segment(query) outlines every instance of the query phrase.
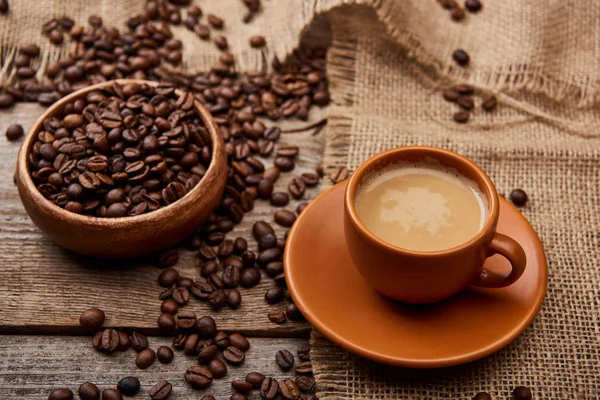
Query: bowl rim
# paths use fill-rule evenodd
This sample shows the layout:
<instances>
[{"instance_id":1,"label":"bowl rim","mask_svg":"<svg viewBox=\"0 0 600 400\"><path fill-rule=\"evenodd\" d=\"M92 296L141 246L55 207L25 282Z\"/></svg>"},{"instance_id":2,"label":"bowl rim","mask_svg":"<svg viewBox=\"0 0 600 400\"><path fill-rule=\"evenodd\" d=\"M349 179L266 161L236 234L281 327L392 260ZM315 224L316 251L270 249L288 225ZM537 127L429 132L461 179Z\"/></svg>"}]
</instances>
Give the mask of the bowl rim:
<instances>
[{"instance_id":1,"label":"bowl rim","mask_svg":"<svg viewBox=\"0 0 600 400\"><path fill-rule=\"evenodd\" d=\"M153 222L170 217L179 210L190 205L201 193L205 193L212 176L216 174L215 170L219 168L217 164L226 157L225 146L217 124L206 107L196 99L194 103L195 110L208 130L212 141L212 158L206 172L198 184L182 198L168 205L153 211L138 215L113 218L99 217L73 213L56 205L43 196L33 181L29 167L28 156L36 139L36 135L41 129L45 119L54 116L68 103L85 96L94 91L104 89L116 83L121 85L132 84L144 84L155 87L165 84L160 82L136 79L115 79L83 88L64 97L50 106L30 127L20 147L17 159L18 176L19 182L29 193L37 205L47 212L65 220L69 220L76 223L101 227L113 227L117 225L122 228L127 225ZM177 88L174 90L178 94L185 91Z\"/></svg>"}]
</instances>

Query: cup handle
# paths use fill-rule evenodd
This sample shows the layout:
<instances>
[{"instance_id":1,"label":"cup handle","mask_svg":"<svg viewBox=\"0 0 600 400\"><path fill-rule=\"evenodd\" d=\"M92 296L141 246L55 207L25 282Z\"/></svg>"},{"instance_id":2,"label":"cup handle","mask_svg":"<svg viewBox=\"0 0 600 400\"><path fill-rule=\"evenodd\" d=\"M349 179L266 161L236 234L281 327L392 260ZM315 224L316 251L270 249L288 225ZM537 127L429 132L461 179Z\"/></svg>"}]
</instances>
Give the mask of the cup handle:
<instances>
[{"instance_id":1,"label":"cup handle","mask_svg":"<svg viewBox=\"0 0 600 400\"><path fill-rule=\"evenodd\" d=\"M487 257L499 254L506 258L510 263L512 267L511 273L507 276L496 273L483 268L477 278L471 284L475 286L490 288L499 288L511 285L520 278L524 271L526 266L526 256L525 252L519 243L510 237L496 232L495 235L487 250Z\"/></svg>"}]
</instances>

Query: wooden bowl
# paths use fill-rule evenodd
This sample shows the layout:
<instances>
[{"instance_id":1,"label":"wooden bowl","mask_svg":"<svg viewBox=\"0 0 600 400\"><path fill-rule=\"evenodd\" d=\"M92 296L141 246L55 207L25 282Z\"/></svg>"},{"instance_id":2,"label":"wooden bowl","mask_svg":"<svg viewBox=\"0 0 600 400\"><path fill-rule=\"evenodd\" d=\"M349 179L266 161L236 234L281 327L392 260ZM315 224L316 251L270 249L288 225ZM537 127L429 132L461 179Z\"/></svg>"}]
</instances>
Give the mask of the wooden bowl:
<instances>
[{"instance_id":1,"label":"wooden bowl","mask_svg":"<svg viewBox=\"0 0 600 400\"><path fill-rule=\"evenodd\" d=\"M116 218L100 218L72 213L54 204L40 193L33 181L29 169L28 156L45 119L59 114L67 103L86 96L90 92L110 86L114 81L109 81L82 89L62 99L50 107L30 128L20 148L17 161L17 184L20 197L26 211L34 223L49 237L62 246L77 253L102 258L127 258L145 255L171 247L192 234L209 216L219 203L226 183L227 175L227 167L225 146L218 127L209 112L200 102L196 102L195 109L207 128L212 139L212 159L205 175L197 185L182 198L171 204L154 211L136 216ZM156 82L123 79L115 81L122 84L135 83L157 86Z\"/></svg>"}]
</instances>

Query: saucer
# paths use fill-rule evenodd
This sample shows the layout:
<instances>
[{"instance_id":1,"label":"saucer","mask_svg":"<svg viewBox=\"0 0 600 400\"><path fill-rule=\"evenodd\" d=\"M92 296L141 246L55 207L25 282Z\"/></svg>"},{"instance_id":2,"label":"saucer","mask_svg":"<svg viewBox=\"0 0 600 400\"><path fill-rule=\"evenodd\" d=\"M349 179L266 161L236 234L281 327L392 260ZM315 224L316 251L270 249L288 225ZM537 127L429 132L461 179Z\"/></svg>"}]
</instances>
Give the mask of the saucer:
<instances>
[{"instance_id":1,"label":"saucer","mask_svg":"<svg viewBox=\"0 0 600 400\"><path fill-rule=\"evenodd\" d=\"M345 181L322 193L301 213L289 233L284 257L285 275L293 300L310 323L329 339L349 351L371 360L396 366L416 368L436 368L456 365L476 360L497 351L511 342L529 325L540 308L546 291L548 274L546 258L539 238L529 223L521 213L504 199L500 197L500 216L497 230L516 239L524 248L527 258L527 266L521 278L510 286L499 289L488 289L469 287L451 298L437 303L425 305L412 305L396 302L377 293L367 284L353 264L345 244L343 222ZM497 255L486 260L485 267L496 272L509 271L508 261Z\"/></svg>"}]
</instances>

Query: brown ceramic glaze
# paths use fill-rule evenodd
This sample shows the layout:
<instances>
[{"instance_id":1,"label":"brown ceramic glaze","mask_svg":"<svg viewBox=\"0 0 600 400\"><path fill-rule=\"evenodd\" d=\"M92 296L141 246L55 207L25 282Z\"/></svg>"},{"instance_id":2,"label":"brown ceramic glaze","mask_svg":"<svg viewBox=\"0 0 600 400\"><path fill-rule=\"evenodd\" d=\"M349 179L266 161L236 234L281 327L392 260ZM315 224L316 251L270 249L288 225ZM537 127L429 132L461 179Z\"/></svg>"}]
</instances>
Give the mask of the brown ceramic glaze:
<instances>
[{"instance_id":1,"label":"brown ceramic glaze","mask_svg":"<svg viewBox=\"0 0 600 400\"><path fill-rule=\"evenodd\" d=\"M297 219L289 234L284 256L286 282L295 303L310 323L321 333L340 346L363 357L391 365L415 368L440 368L470 362L497 351L515 339L532 321L542 304L547 285L547 263L542 246L534 230L520 212L502 198L499 202L498 232L512 237L520 243L526 254L527 266L521 278L512 285L496 289L471 286L446 300L431 304L419 305L397 302L379 294L366 282L353 263L344 234L344 193L348 182L343 182L322 194L310 203ZM504 257L495 256L485 260L485 268L493 274L504 275L511 269Z\"/></svg>"},{"instance_id":2,"label":"brown ceramic glaze","mask_svg":"<svg viewBox=\"0 0 600 400\"><path fill-rule=\"evenodd\" d=\"M470 284L490 288L499 288L513 284L523 273L526 263L526 257L522 248L513 238L496 232L499 214L499 201L497 192L490 178L473 162L455 153L443 149L428 147L402 147L386 151L374 156L362 164L349 180L344 200L345 216L344 220L345 234L349 251L355 265L366 280L379 292L393 299L410 303L431 303L450 297ZM405 250L387 243L372 234L362 223L358 217L355 208L355 192L364 176L401 161L421 162L419 161L434 160L444 166L454 168L477 184L488 200L489 214L487 221L477 235L467 242L443 251L424 252ZM509 260L512 266L512 272L507 276L501 276L482 269L486 258L499 253Z\"/></svg>"},{"instance_id":3,"label":"brown ceramic glaze","mask_svg":"<svg viewBox=\"0 0 600 400\"><path fill-rule=\"evenodd\" d=\"M112 81L85 88L62 99L50 107L31 127L20 148L17 163L17 183L20 197L25 209L34 223L49 237L57 243L77 253L103 258L125 258L139 256L151 253L173 246L194 232L211 213L218 204L226 183L227 168L225 146L218 128L208 110L197 101L194 108L207 128L212 139L212 160L202 180L188 193L182 199L155 211L137 216L117 218L99 218L71 213L55 205L44 197L37 189L30 175L27 159L35 140L35 136L42 126L44 120L59 113L66 104L91 92L112 85ZM158 83L139 80L117 80L121 84L134 83L154 85Z\"/></svg>"}]
</instances>

